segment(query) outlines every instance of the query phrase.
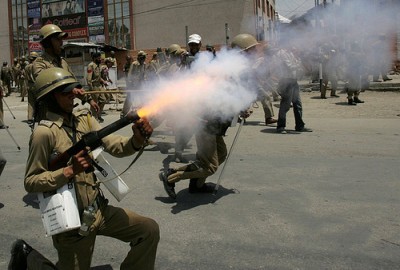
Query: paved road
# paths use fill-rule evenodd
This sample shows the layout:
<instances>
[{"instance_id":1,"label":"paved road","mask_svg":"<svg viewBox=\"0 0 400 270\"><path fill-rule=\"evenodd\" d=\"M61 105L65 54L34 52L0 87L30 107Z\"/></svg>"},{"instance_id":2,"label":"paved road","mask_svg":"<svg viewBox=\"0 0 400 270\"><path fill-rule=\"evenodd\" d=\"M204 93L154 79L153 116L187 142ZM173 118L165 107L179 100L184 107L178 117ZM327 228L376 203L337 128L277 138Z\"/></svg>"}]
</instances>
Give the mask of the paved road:
<instances>
[{"instance_id":1,"label":"paved road","mask_svg":"<svg viewBox=\"0 0 400 270\"><path fill-rule=\"evenodd\" d=\"M400 217L399 213L400 197L399 169L400 139L400 92L377 92L367 91L360 96L367 102L356 106L347 106L345 95L335 99L320 100L318 92L302 92L306 125L314 129L314 133L300 134L293 131L288 134L276 134L273 126L262 125L262 109L258 108L244 126L226 169L220 190L217 195L190 195L187 190L187 182L177 183L178 200L174 203L168 199L157 176L159 170L165 166L171 165L173 138L166 126L160 126L154 133L153 139L158 145L149 147L123 178L133 190L120 204L106 191L107 196L113 204L127 207L157 220L161 229L161 237L156 264L158 270L176 269L180 270L197 269L201 270L254 269L400 269ZM16 96L5 99L15 115L15 121L7 111L5 121L10 126L9 130L21 147L20 152L5 130L0 130L0 146L8 161L0 181L0 269L5 269L9 259L9 247L14 239L23 238L55 262L56 256L50 238L45 237L38 211L32 196L27 195L23 188L23 179L30 132L23 120L26 116L26 102L22 104ZM98 269L117 269L129 248L126 244L99 236L93 258L93 265ZM109 157L117 171L122 171L130 162L131 158L117 159ZM104 125L117 120L119 112L108 111ZM237 128L230 128L226 140L229 147ZM192 140L192 147L185 153L187 158L192 158L196 147ZM289 112L288 128L294 128L293 112ZM119 133L129 135L129 127ZM219 175L215 175L208 180L215 182Z\"/></svg>"}]
</instances>

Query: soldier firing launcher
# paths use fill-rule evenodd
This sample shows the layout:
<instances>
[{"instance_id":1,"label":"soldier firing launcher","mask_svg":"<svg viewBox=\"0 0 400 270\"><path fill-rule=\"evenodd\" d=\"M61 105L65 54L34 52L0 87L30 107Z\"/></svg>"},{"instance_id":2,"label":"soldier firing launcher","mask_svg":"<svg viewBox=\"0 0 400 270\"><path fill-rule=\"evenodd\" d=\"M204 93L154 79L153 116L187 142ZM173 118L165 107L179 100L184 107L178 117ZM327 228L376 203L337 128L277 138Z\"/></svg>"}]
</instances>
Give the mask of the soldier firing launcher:
<instances>
[{"instance_id":1,"label":"soldier firing launcher","mask_svg":"<svg viewBox=\"0 0 400 270\"><path fill-rule=\"evenodd\" d=\"M139 120L140 118L136 111L130 111L126 116L97 131L90 132L82 136L80 140L63 153L59 154L55 158L51 159L49 165L49 169L53 171L62 168L66 166L71 157L75 155L88 147L92 150L102 145L102 141L101 140L105 137L126 126Z\"/></svg>"}]
</instances>

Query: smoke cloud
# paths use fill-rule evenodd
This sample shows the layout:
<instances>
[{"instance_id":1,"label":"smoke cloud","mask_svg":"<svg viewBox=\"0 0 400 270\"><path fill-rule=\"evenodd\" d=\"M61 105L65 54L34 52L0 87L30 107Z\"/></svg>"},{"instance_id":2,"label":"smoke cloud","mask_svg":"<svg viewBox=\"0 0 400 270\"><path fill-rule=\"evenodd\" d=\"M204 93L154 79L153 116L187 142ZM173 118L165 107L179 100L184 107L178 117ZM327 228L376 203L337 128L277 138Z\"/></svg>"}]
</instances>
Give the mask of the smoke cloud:
<instances>
[{"instance_id":1,"label":"smoke cloud","mask_svg":"<svg viewBox=\"0 0 400 270\"><path fill-rule=\"evenodd\" d=\"M400 32L398 28L399 8L399 1L349 0L341 0L314 8L312 12L308 12L301 18L294 18L290 25L281 24L278 30L277 46L287 43L295 47L303 61L307 72L312 69L312 61L317 57L317 62L321 61L319 58L324 49L330 51L334 50L342 67L342 74L340 79L345 81L347 75L353 75L358 76L360 72L366 75L380 74L389 71L392 67L392 63L397 57L394 53L393 44L396 44L396 32ZM349 54L354 48L358 50L362 53L361 61L362 70L354 69L351 64ZM274 39L270 41L274 44Z\"/></svg>"},{"instance_id":2,"label":"smoke cloud","mask_svg":"<svg viewBox=\"0 0 400 270\"><path fill-rule=\"evenodd\" d=\"M239 114L243 110L249 107L256 97L256 93L249 83L246 75L250 70L252 62L245 55L236 50L230 50L223 48L214 59L209 52L203 52L199 53L198 57L191 65L190 69L182 70L175 73L167 77L163 77L156 81L146 83L141 95L139 105L135 100L135 94L133 94L133 103L147 109L150 118L153 116L160 116L178 122L196 125L205 117L210 116L216 116L223 120L228 120Z\"/></svg>"}]
</instances>

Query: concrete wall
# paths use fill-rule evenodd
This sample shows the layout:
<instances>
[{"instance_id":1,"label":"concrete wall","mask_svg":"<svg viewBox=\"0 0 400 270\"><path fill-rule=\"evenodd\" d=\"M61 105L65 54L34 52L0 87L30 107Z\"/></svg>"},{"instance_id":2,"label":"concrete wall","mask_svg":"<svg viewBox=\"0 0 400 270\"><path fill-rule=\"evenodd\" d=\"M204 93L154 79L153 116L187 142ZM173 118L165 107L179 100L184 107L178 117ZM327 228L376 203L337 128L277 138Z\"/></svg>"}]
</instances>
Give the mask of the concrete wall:
<instances>
[{"instance_id":1,"label":"concrete wall","mask_svg":"<svg viewBox=\"0 0 400 270\"><path fill-rule=\"evenodd\" d=\"M215 1L211 0L203 1L187 1L183 4L178 0L149 1L147 0L135 0L133 8L135 39L135 49L166 47L173 43L177 43L182 46L186 45L186 25L188 28L188 34L196 33L202 36L203 41L203 45L209 44L213 45L226 43L226 38L225 23L227 23L229 28L228 34L231 40L236 35L242 32L246 32L251 34L255 34L255 29L253 0L235 0Z\"/></svg>"},{"instance_id":2,"label":"concrete wall","mask_svg":"<svg viewBox=\"0 0 400 270\"><path fill-rule=\"evenodd\" d=\"M2 0L0 3L0 49L1 47L0 54L0 58L1 64L5 61L6 61L11 65L12 63L11 58L10 43L9 38L10 34L9 32L8 11L8 0Z\"/></svg>"}]
</instances>

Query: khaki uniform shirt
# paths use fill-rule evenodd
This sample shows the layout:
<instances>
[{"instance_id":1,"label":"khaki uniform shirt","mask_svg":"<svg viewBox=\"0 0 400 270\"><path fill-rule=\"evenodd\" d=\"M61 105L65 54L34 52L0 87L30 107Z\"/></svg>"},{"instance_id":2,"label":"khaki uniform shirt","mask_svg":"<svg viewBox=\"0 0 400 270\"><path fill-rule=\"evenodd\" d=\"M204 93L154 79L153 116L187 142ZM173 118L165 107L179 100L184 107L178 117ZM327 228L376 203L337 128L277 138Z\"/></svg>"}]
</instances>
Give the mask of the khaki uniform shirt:
<instances>
[{"instance_id":1,"label":"khaki uniform shirt","mask_svg":"<svg viewBox=\"0 0 400 270\"><path fill-rule=\"evenodd\" d=\"M100 66L93 62L90 62L87 68L87 83L89 86L90 90L100 90L102 89L98 89L102 87L101 80L101 71Z\"/></svg>"},{"instance_id":2,"label":"khaki uniform shirt","mask_svg":"<svg viewBox=\"0 0 400 270\"><path fill-rule=\"evenodd\" d=\"M69 71L70 73L74 75L71 69L65 59L60 57L56 58L44 52L41 56L37 57L33 63L33 76L36 80L36 78L41 71L45 69L56 67L62 68Z\"/></svg>"},{"instance_id":3,"label":"khaki uniform shirt","mask_svg":"<svg viewBox=\"0 0 400 270\"><path fill-rule=\"evenodd\" d=\"M131 65L129 69L128 76L129 86L134 88L135 89L140 89L142 85L147 79L146 72L147 66L144 62L142 66L138 61L134 61Z\"/></svg>"},{"instance_id":4,"label":"khaki uniform shirt","mask_svg":"<svg viewBox=\"0 0 400 270\"><path fill-rule=\"evenodd\" d=\"M64 58L60 57L57 58L52 56L45 52L44 51L42 55L38 57L37 57L33 63L32 74L33 74L32 78L35 80L39 73L44 70L50 68L58 67L67 70L75 77L70 67L67 62ZM85 97L80 98L84 104L86 102L90 103L91 97L88 95L83 96Z\"/></svg>"},{"instance_id":5,"label":"khaki uniform shirt","mask_svg":"<svg viewBox=\"0 0 400 270\"><path fill-rule=\"evenodd\" d=\"M29 152L26 169L24 185L27 192L43 192L54 191L69 182L69 179L64 176L62 168L55 171L49 171L48 165L52 154L56 152L60 153L64 152L73 145L73 131L72 126L75 126L76 141L79 141L83 135L89 132L101 129L99 123L92 117L88 111L84 110L73 114L71 122L64 120L62 116L51 112L47 113L47 120L42 120L32 134L29 143ZM74 180L79 211L82 212L83 208L93 203L99 191L96 187L96 176L92 173L83 173L77 175L72 179ZM133 145L133 138L111 134L102 139L102 144L106 152L116 157L123 157L131 155L135 152Z\"/></svg>"}]
</instances>

